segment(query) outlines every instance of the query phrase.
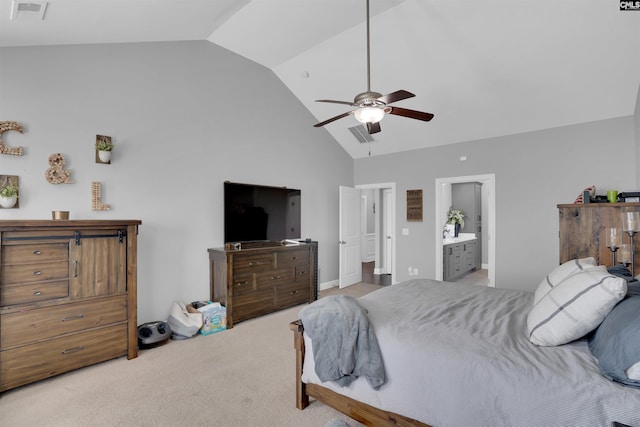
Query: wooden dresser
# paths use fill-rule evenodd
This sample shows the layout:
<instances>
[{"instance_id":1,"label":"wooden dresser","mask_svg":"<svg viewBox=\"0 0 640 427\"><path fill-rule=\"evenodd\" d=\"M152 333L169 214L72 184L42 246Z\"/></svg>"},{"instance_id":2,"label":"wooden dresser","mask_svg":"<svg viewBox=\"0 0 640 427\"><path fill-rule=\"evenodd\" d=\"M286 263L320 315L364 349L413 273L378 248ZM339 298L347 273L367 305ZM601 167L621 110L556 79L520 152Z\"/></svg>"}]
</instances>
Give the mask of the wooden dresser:
<instances>
[{"instance_id":1,"label":"wooden dresser","mask_svg":"<svg viewBox=\"0 0 640 427\"><path fill-rule=\"evenodd\" d=\"M629 234L622 232L622 212L640 211L640 203L587 203L585 204L561 204L557 206L559 210L559 260L561 264L572 259L588 257L594 257L598 265L612 266L612 256L611 251L607 246L607 229L613 227L617 227L622 239L621 243L630 243ZM640 272L640 234L636 234L635 239L635 273Z\"/></svg>"},{"instance_id":2,"label":"wooden dresser","mask_svg":"<svg viewBox=\"0 0 640 427\"><path fill-rule=\"evenodd\" d=\"M0 220L0 392L92 364L125 355L130 359L137 357L137 233L141 220Z\"/></svg>"},{"instance_id":3,"label":"wooden dresser","mask_svg":"<svg viewBox=\"0 0 640 427\"><path fill-rule=\"evenodd\" d=\"M217 301L226 307L227 328L232 328L235 323L279 310L308 302L313 302L317 297L316 251L317 244L282 245L261 243L243 244L241 250L209 249L210 269L210 289L212 301Z\"/></svg>"}]
</instances>

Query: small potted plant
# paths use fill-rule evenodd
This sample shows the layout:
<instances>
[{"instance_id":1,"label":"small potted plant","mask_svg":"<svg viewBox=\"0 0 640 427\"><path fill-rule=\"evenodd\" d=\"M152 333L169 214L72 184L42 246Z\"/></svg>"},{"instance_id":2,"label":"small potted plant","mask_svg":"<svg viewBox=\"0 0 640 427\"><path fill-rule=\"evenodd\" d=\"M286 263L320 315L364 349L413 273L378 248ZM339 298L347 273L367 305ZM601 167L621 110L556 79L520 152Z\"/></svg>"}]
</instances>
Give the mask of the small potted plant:
<instances>
[{"instance_id":1,"label":"small potted plant","mask_svg":"<svg viewBox=\"0 0 640 427\"><path fill-rule=\"evenodd\" d=\"M111 153L113 149L113 144L110 137L98 137L96 141L96 148L98 151L98 156L99 160L103 163L109 163L111 159Z\"/></svg>"},{"instance_id":2,"label":"small potted plant","mask_svg":"<svg viewBox=\"0 0 640 427\"><path fill-rule=\"evenodd\" d=\"M455 209L451 208L447 215L447 224L454 224L455 229L454 230L454 237L458 237L460 229L464 226L464 215L463 211L459 209Z\"/></svg>"},{"instance_id":3,"label":"small potted plant","mask_svg":"<svg viewBox=\"0 0 640 427\"><path fill-rule=\"evenodd\" d=\"M18 189L14 184L8 183L0 189L0 205L4 208L10 208L14 207L17 201L18 193Z\"/></svg>"}]
</instances>

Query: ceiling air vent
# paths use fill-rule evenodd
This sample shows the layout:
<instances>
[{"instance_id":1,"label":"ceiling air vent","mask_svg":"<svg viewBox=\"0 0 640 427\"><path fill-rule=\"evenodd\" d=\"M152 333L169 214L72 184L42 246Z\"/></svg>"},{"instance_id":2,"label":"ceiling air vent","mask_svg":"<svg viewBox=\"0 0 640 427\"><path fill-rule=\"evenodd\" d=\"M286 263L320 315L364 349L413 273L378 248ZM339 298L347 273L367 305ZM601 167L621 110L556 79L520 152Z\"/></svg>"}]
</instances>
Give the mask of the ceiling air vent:
<instances>
[{"instance_id":1,"label":"ceiling air vent","mask_svg":"<svg viewBox=\"0 0 640 427\"><path fill-rule=\"evenodd\" d=\"M12 5L12 9L11 20L43 20L44 16L47 6L48 2L24 2L13 0Z\"/></svg>"},{"instance_id":2,"label":"ceiling air vent","mask_svg":"<svg viewBox=\"0 0 640 427\"><path fill-rule=\"evenodd\" d=\"M374 141L373 137L369 134L366 128L362 125L358 125L353 127L348 128L358 141L361 143L371 142Z\"/></svg>"}]
</instances>

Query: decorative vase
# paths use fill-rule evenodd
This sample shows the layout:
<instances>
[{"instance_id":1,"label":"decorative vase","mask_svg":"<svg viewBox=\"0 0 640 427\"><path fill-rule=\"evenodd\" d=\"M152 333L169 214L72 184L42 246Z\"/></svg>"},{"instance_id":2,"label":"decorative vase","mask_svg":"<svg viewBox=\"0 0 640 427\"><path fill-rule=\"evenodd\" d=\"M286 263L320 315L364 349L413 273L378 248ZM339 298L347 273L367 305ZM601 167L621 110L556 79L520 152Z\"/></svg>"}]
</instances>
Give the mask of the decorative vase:
<instances>
[{"instance_id":1,"label":"decorative vase","mask_svg":"<svg viewBox=\"0 0 640 427\"><path fill-rule=\"evenodd\" d=\"M454 237L458 237L461 228L461 224L457 223L455 224L454 233Z\"/></svg>"},{"instance_id":2,"label":"decorative vase","mask_svg":"<svg viewBox=\"0 0 640 427\"><path fill-rule=\"evenodd\" d=\"M0 205L4 208L10 208L14 207L17 201L17 197L18 196L15 195L7 197L0 196Z\"/></svg>"},{"instance_id":3,"label":"decorative vase","mask_svg":"<svg viewBox=\"0 0 640 427\"><path fill-rule=\"evenodd\" d=\"M101 162L106 163L108 163L111 159L111 151L108 151L98 150L98 156Z\"/></svg>"}]
</instances>

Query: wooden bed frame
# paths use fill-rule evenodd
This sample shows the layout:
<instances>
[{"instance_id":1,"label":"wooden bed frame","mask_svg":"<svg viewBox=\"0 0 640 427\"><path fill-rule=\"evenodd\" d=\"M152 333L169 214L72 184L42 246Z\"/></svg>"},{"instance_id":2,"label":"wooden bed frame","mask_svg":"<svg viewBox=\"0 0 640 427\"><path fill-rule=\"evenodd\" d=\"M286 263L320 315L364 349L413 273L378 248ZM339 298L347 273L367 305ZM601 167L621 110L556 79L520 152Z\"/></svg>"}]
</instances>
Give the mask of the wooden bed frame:
<instances>
[{"instance_id":1,"label":"wooden bed frame","mask_svg":"<svg viewBox=\"0 0 640 427\"><path fill-rule=\"evenodd\" d=\"M367 426L431 427L428 425L407 417L380 409L344 396L331 390L316 384L306 384L302 382L302 372L305 354L305 347L303 334L304 330L302 321L298 320L290 323L290 328L294 333L294 348L296 352L296 407L301 410L310 405L309 397L313 398L335 409L353 419Z\"/></svg>"}]
</instances>

